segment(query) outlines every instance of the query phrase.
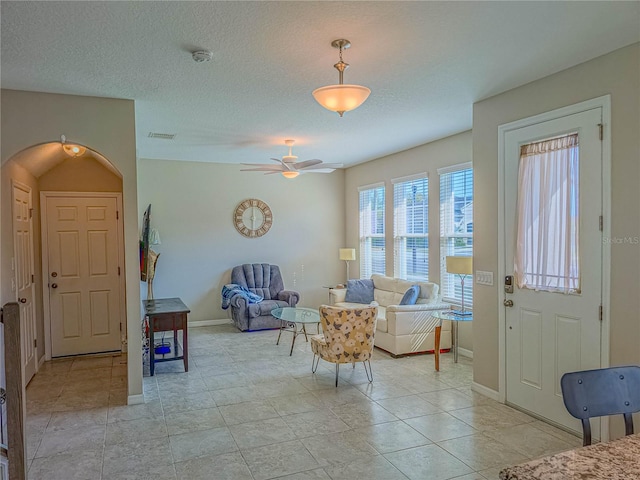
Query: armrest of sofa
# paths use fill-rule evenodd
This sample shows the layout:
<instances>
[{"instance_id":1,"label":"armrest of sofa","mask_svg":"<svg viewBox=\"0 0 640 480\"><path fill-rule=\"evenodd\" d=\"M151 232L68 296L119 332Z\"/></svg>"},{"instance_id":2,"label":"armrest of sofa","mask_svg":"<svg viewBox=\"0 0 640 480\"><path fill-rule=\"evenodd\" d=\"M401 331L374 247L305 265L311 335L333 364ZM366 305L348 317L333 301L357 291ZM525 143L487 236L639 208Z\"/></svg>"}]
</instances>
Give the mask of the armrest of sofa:
<instances>
[{"instance_id":1,"label":"armrest of sofa","mask_svg":"<svg viewBox=\"0 0 640 480\"><path fill-rule=\"evenodd\" d=\"M340 303L345 302L346 295L347 289L345 288L331 288L329 291L330 304L335 305L336 303Z\"/></svg>"},{"instance_id":2,"label":"armrest of sofa","mask_svg":"<svg viewBox=\"0 0 640 480\"><path fill-rule=\"evenodd\" d=\"M278 300L286 301L292 308L299 302L300 296L299 292L287 290L283 290L278 293Z\"/></svg>"},{"instance_id":3,"label":"armrest of sofa","mask_svg":"<svg viewBox=\"0 0 640 480\"><path fill-rule=\"evenodd\" d=\"M248 305L248 301L247 298L239 294L235 294L237 295L232 296L230 300L230 304L232 307L244 309Z\"/></svg>"},{"instance_id":4,"label":"armrest of sofa","mask_svg":"<svg viewBox=\"0 0 640 480\"><path fill-rule=\"evenodd\" d=\"M410 305L390 305L386 309L387 330L389 334L399 336L399 335L424 334L432 332L441 321L430 314L433 312L443 310L450 308L448 303L433 303ZM443 331L449 331L451 328L450 321L444 320L442 323Z\"/></svg>"}]
</instances>

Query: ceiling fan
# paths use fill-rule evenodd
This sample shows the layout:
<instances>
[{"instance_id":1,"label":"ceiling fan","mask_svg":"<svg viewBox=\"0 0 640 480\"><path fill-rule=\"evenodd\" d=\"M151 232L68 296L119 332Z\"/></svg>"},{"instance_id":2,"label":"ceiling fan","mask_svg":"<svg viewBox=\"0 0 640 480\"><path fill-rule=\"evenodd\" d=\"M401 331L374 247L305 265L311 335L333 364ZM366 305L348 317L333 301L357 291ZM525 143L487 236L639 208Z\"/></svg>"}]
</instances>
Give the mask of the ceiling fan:
<instances>
[{"instance_id":1,"label":"ceiling fan","mask_svg":"<svg viewBox=\"0 0 640 480\"><path fill-rule=\"evenodd\" d=\"M280 173L287 178L295 178L301 173L313 172L316 173L331 173L337 168L343 167L342 163L323 163L322 160L314 159L297 162L298 157L292 154L292 147L296 140L288 139L284 142L289 148L289 154L280 159L276 158L270 158L279 165L267 164L252 164L242 163L242 165L249 166L255 168L242 169L242 171L264 171L266 175Z\"/></svg>"}]
</instances>

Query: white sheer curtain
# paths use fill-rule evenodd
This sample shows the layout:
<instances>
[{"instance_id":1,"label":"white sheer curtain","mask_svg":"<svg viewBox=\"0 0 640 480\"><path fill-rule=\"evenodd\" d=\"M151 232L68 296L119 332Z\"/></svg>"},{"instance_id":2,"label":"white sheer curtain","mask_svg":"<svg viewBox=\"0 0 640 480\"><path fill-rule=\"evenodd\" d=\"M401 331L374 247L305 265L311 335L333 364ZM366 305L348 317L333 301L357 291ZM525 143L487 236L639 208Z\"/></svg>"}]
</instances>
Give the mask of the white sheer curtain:
<instances>
[{"instance_id":1,"label":"white sheer curtain","mask_svg":"<svg viewBox=\"0 0 640 480\"><path fill-rule=\"evenodd\" d=\"M521 146L519 167L517 217L517 238L514 269L517 287L567 293L580 293L579 244L579 168L578 135L572 134Z\"/></svg>"}]
</instances>

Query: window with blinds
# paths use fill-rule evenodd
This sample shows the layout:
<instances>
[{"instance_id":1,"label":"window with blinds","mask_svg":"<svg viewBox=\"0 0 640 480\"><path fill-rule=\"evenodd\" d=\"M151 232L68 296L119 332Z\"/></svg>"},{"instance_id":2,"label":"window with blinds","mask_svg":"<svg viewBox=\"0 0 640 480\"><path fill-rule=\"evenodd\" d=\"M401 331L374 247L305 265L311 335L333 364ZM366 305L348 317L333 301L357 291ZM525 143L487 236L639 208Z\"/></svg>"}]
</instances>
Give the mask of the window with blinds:
<instances>
[{"instance_id":1,"label":"window with blinds","mask_svg":"<svg viewBox=\"0 0 640 480\"><path fill-rule=\"evenodd\" d=\"M369 278L374 273L385 275L385 188L383 184L373 186L363 187L359 189L359 224L360 246L360 278Z\"/></svg>"},{"instance_id":2,"label":"window with blinds","mask_svg":"<svg viewBox=\"0 0 640 480\"><path fill-rule=\"evenodd\" d=\"M424 281L428 280L429 255L428 246L428 179L424 173L416 176L394 180L394 207L393 211L394 219L394 276L403 279Z\"/></svg>"},{"instance_id":3,"label":"window with blinds","mask_svg":"<svg viewBox=\"0 0 640 480\"><path fill-rule=\"evenodd\" d=\"M439 170L440 180L440 289L444 300L454 304L460 304L462 296L461 278L457 275L447 273L445 257L450 256L472 256L473 244L473 172L470 163L458 166ZM472 307L473 279L464 281L465 308Z\"/></svg>"}]
</instances>

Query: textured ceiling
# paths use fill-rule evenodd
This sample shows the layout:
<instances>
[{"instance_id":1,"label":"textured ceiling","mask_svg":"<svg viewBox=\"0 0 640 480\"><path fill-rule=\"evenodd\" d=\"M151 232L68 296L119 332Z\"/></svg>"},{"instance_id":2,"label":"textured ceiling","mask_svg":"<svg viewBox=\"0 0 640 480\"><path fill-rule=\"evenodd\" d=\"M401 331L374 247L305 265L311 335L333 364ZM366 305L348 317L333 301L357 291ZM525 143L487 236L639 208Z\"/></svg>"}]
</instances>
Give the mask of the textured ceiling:
<instances>
[{"instance_id":1,"label":"textured ceiling","mask_svg":"<svg viewBox=\"0 0 640 480\"><path fill-rule=\"evenodd\" d=\"M472 128L472 103L640 40L640 2L266 2L154 2L59 2L1 1L1 83L3 88L130 99L135 100L138 157L232 163L246 162L261 163L285 154L284 138L296 138L294 152L301 160L312 158L352 165ZM345 74L345 82L370 86L372 93L364 105L341 118L314 103L312 89L337 82L337 51L329 46L335 38L348 38L353 44L343 57L352 66ZM213 50L212 62L195 64L189 52L198 49ZM173 141L147 138L150 132L177 134Z\"/></svg>"}]
</instances>

